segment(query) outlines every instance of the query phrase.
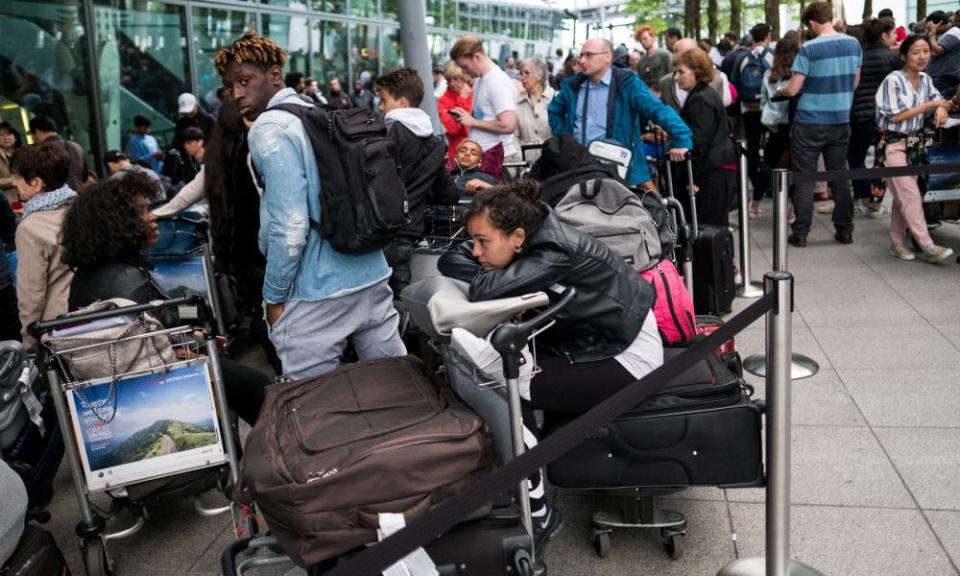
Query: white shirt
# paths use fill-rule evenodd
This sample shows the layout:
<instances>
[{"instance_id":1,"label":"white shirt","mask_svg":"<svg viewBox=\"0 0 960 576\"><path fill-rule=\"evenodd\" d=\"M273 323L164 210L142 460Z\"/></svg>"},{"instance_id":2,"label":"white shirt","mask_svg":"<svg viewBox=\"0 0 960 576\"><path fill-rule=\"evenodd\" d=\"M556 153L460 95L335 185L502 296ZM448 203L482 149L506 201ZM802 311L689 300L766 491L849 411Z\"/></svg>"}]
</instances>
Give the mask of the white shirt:
<instances>
[{"instance_id":1,"label":"white shirt","mask_svg":"<svg viewBox=\"0 0 960 576\"><path fill-rule=\"evenodd\" d=\"M908 134L922 131L925 118L935 112L931 111L897 123L891 121L894 116L927 102L943 99L939 91L935 88L931 77L924 72L919 73L918 85L915 90L904 72L897 70L889 74L882 82L876 94L876 122L879 129L884 131L904 133Z\"/></svg>"},{"instance_id":2,"label":"white shirt","mask_svg":"<svg viewBox=\"0 0 960 576\"><path fill-rule=\"evenodd\" d=\"M639 379L663 364L663 347L656 320L652 309L648 313L641 330L629 347L614 358L634 377Z\"/></svg>"},{"instance_id":3,"label":"white shirt","mask_svg":"<svg viewBox=\"0 0 960 576\"><path fill-rule=\"evenodd\" d=\"M475 80L473 90L473 117L484 121L494 121L503 111L516 111L516 90L513 83L506 73L495 64L491 64L490 70L483 76ZM505 134L496 134L478 127L470 127L467 137L479 143L484 152L502 142L504 149L504 156L509 156L517 153L518 149L514 141L513 133Z\"/></svg>"}]
</instances>

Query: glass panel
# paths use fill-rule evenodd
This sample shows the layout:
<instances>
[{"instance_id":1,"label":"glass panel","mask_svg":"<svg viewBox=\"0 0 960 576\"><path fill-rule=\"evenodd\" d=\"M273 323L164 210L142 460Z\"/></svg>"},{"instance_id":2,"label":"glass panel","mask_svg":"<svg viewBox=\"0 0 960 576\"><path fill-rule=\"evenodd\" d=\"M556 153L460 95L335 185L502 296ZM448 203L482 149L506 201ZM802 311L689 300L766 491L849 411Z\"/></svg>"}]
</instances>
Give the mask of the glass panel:
<instances>
[{"instance_id":1,"label":"glass panel","mask_svg":"<svg viewBox=\"0 0 960 576\"><path fill-rule=\"evenodd\" d=\"M32 2L4 0L0 5L0 119L9 122L26 136L29 118L39 115L49 116L56 122L63 137L77 141L89 154L93 144L89 96L84 66L83 46L81 41L86 35L80 19L79 5L67 5L60 3Z\"/></svg>"},{"instance_id":2,"label":"glass panel","mask_svg":"<svg viewBox=\"0 0 960 576\"><path fill-rule=\"evenodd\" d=\"M303 16L292 16L263 13L261 18L264 35L278 43L288 54L288 59L285 71L297 71L305 74L307 69L309 31L307 18Z\"/></svg>"},{"instance_id":3,"label":"glass panel","mask_svg":"<svg viewBox=\"0 0 960 576\"><path fill-rule=\"evenodd\" d=\"M378 41L379 27L362 24L351 24L351 40L350 55L352 63L353 76L349 84L351 91L356 86L356 82L364 72L376 77L379 69L379 50Z\"/></svg>"},{"instance_id":4,"label":"glass panel","mask_svg":"<svg viewBox=\"0 0 960 576\"><path fill-rule=\"evenodd\" d=\"M302 8L310 10L312 12L324 12L336 14L342 14L346 12L347 0L258 0L261 2L269 5L293 8Z\"/></svg>"},{"instance_id":5,"label":"glass panel","mask_svg":"<svg viewBox=\"0 0 960 576\"><path fill-rule=\"evenodd\" d=\"M387 28L383 30L384 35L383 44L383 72L385 73L400 68L404 66L404 61L402 53L400 30L398 29Z\"/></svg>"},{"instance_id":6,"label":"glass panel","mask_svg":"<svg viewBox=\"0 0 960 576\"><path fill-rule=\"evenodd\" d=\"M378 17L378 0L349 0L350 14L356 16L374 18Z\"/></svg>"},{"instance_id":7,"label":"glass panel","mask_svg":"<svg viewBox=\"0 0 960 576\"><path fill-rule=\"evenodd\" d=\"M427 25L432 26L441 27L445 26L444 19L444 4L443 0L427 0L427 6L426 10L427 18Z\"/></svg>"},{"instance_id":8,"label":"glass panel","mask_svg":"<svg viewBox=\"0 0 960 576\"><path fill-rule=\"evenodd\" d=\"M338 22L322 21L316 21L311 28L313 51L311 55L312 69L311 74L317 79L320 89L323 94L327 93L326 83L333 78L338 78L345 85L348 73L347 53L348 55L347 32L344 24Z\"/></svg>"},{"instance_id":9,"label":"glass panel","mask_svg":"<svg viewBox=\"0 0 960 576\"><path fill-rule=\"evenodd\" d=\"M214 58L219 50L241 36L256 20L255 13L238 10L227 10L207 8L194 8L194 28L193 32L196 54L198 88L201 101L209 101L209 98L215 98L215 91L223 84L213 65Z\"/></svg>"},{"instance_id":10,"label":"glass panel","mask_svg":"<svg viewBox=\"0 0 960 576\"><path fill-rule=\"evenodd\" d=\"M397 0L381 0L381 17L384 21L391 22L398 22ZM429 7L426 12L428 25L429 25Z\"/></svg>"},{"instance_id":11,"label":"glass panel","mask_svg":"<svg viewBox=\"0 0 960 576\"><path fill-rule=\"evenodd\" d=\"M177 116L177 98L181 92L190 92L187 44L186 15L183 7L150 2L95 0L96 36L106 149L126 150L133 126L133 118L138 115L146 116L152 122L151 131L162 146L172 143L174 126Z\"/></svg>"}]
</instances>

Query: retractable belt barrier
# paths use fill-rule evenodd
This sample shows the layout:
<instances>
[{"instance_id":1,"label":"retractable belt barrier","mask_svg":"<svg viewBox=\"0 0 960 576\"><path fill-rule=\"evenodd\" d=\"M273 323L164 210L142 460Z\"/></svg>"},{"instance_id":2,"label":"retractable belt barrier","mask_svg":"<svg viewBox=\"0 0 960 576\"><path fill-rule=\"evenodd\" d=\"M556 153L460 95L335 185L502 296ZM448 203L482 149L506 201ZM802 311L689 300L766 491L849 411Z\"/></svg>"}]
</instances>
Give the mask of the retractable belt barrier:
<instances>
[{"instance_id":1,"label":"retractable belt barrier","mask_svg":"<svg viewBox=\"0 0 960 576\"><path fill-rule=\"evenodd\" d=\"M548 437L533 448L476 482L471 489L445 501L430 512L379 543L361 552L347 562L328 572L325 576L372 576L380 573L418 548L429 542L493 499L498 494L514 488L520 481L561 456L601 426L609 423L652 395L695 363L710 354L723 343L768 312L779 313L776 309L778 295L775 287L715 332L695 342L677 357L621 390Z\"/></svg>"}]
</instances>

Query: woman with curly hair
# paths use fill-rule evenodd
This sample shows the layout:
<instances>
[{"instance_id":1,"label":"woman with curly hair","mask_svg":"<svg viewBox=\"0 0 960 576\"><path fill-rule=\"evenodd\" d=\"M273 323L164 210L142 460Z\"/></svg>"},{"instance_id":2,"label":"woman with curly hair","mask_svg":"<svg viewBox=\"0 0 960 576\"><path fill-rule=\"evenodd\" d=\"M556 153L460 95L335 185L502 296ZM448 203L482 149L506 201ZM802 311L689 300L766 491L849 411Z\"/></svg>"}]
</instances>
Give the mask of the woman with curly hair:
<instances>
[{"instance_id":1,"label":"woman with curly hair","mask_svg":"<svg viewBox=\"0 0 960 576\"><path fill-rule=\"evenodd\" d=\"M69 310L77 310L100 300L122 298L141 303L168 298L150 276L151 265L141 254L142 250L154 244L159 236L155 217L149 210L149 199L154 185L149 178L137 173L130 173L122 177L99 182L77 198L65 217L60 239L63 251L63 262L75 271L69 294ZM222 357L221 367L230 408L251 425L255 422L264 398L264 387L270 383L268 377L254 369ZM177 318L163 318L166 324L177 324Z\"/></svg>"}]
</instances>

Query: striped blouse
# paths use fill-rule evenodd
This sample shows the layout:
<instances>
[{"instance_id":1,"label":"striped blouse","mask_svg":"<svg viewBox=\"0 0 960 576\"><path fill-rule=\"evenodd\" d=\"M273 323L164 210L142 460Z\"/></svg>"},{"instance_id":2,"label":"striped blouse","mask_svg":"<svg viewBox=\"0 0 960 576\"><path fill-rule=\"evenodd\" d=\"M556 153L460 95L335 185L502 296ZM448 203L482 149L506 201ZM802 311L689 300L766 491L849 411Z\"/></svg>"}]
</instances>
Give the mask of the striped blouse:
<instances>
[{"instance_id":1,"label":"striped blouse","mask_svg":"<svg viewBox=\"0 0 960 576\"><path fill-rule=\"evenodd\" d=\"M876 94L876 121L878 129L885 131L905 133L914 133L922 130L926 116L932 115L933 111L910 118L902 122L893 122L892 117L924 103L936 100L943 100L940 92L936 89L930 76L925 73L920 72L918 85L916 91L903 71L897 70L889 74L882 82Z\"/></svg>"}]
</instances>

